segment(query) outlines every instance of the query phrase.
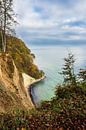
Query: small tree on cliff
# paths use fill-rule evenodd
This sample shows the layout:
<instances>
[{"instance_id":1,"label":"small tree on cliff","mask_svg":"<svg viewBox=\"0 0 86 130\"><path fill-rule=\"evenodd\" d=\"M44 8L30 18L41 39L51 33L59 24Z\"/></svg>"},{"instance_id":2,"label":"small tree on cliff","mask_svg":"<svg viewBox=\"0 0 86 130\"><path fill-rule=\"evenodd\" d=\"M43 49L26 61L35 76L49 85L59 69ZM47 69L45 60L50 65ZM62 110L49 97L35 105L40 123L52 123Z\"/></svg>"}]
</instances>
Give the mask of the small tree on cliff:
<instances>
[{"instance_id":1,"label":"small tree on cliff","mask_svg":"<svg viewBox=\"0 0 86 130\"><path fill-rule=\"evenodd\" d=\"M69 53L67 58L64 58L64 62L65 62L62 73L61 73L64 77L64 82L65 84L69 84L76 85L76 77L74 73L74 64L75 60L74 59L74 55L70 53Z\"/></svg>"},{"instance_id":2,"label":"small tree on cliff","mask_svg":"<svg viewBox=\"0 0 86 130\"><path fill-rule=\"evenodd\" d=\"M84 83L86 83L86 69L80 69L80 70L78 75L80 80Z\"/></svg>"},{"instance_id":3,"label":"small tree on cliff","mask_svg":"<svg viewBox=\"0 0 86 130\"><path fill-rule=\"evenodd\" d=\"M0 21L1 34L3 34L2 39L2 41L3 51L6 52L6 46L7 42L6 38L6 34L9 34L13 32L13 29L12 31L11 26L14 26L12 24L17 22L14 20L15 13L14 15L13 6L13 0L0 0L0 18L1 16Z\"/></svg>"}]
</instances>

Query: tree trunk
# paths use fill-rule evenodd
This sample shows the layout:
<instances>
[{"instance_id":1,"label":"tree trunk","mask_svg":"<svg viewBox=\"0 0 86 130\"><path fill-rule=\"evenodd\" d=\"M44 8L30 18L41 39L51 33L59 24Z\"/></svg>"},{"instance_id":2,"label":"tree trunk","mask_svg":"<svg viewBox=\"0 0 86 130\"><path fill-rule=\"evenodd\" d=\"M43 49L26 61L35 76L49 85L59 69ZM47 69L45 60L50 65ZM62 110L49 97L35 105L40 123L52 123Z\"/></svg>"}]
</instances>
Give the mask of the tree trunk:
<instances>
[{"instance_id":1,"label":"tree trunk","mask_svg":"<svg viewBox=\"0 0 86 130\"><path fill-rule=\"evenodd\" d=\"M4 25L3 36L4 46L3 51L6 52L6 1L4 4Z\"/></svg>"},{"instance_id":2,"label":"tree trunk","mask_svg":"<svg viewBox=\"0 0 86 130\"><path fill-rule=\"evenodd\" d=\"M4 32L4 45L3 50L5 54L6 51L6 34Z\"/></svg>"},{"instance_id":3,"label":"tree trunk","mask_svg":"<svg viewBox=\"0 0 86 130\"><path fill-rule=\"evenodd\" d=\"M2 20L1 22L1 43L2 45L1 46L3 47L0 49L4 51L4 46L3 35L2 24Z\"/></svg>"}]
</instances>

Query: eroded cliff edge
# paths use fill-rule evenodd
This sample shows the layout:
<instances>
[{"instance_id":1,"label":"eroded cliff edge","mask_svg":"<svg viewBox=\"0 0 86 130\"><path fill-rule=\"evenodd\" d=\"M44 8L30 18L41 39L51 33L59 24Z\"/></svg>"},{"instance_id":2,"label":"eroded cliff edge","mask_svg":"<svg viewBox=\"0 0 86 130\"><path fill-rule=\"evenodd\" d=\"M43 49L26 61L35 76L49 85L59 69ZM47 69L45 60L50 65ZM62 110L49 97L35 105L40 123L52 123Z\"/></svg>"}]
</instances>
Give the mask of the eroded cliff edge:
<instances>
[{"instance_id":1,"label":"eroded cliff edge","mask_svg":"<svg viewBox=\"0 0 86 130\"><path fill-rule=\"evenodd\" d=\"M18 109L21 109L28 110L34 107L34 106L29 95L27 95L24 85L24 83L22 75L18 70L13 60L9 54L5 54L7 55L0 55L0 112L10 112L14 111Z\"/></svg>"}]
</instances>

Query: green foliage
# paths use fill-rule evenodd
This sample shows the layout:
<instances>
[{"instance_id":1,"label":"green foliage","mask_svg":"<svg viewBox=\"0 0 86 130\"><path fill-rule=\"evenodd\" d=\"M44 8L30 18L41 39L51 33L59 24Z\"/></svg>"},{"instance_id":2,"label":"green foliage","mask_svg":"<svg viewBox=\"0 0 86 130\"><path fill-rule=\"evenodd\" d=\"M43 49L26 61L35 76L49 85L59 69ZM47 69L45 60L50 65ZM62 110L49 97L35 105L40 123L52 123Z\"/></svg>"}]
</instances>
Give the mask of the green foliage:
<instances>
[{"instance_id":1,"label":"green foliage","mask_svg":"<svg viewBox=\"0 0 86 130\"><path fill-rule=\"evenodd\" d=\"M12 57L13 58L15 63L17 67L20 71L20 72L24 72L37 79L43 76L43 74L38 68L35 64L34 66L33 60L33 56L35 58L34 54L31 53L30 49L28 49L22 41L14 37L9 37L8 40L8 44L7 49L8 53L10 53Z\"/></svg>"},{"instance_id":2,"label":"green foliage","mask_svg":"<svg viewBox=\"0 0 86 130\"><path fill-rule=\"evenodd\" d=\"M69 53L67 58L64 58L64 62L65 62L62 73L61 73L64 77L64 82L65 84L69 84L76 85L76 77L74 73L74 64L75 60L74 59L74 55L70 53Z\"/></svg>"},{"instance_id":3,"label":"green foliage","mask_svg":"<svg viewBox=\"0 0 86 130\"><path fill-rule=\"evenodd\" d=\"M78 75L79 75L79 80L80 78L82 82L86 83L86 69L80 69L80 71Z\"/></svg>"},{"instance_id":4,"label":"green foliage","mask_svg":"<svg viewBox=\"0 0 86 130\"><path fill-rule=\"evenodd\" d=\"M20 72L23 72L30 75L31 76L37 79L38 79L44 75L43 71L39 70L37 66L35 64L34 66L33 60L35 57L35 55L31 53L30 49L29 49L25 46L24 42L21 42L23 41L15 37L10 36L8 37L7 38L7 50L6 48L8 55L9 53L12 57L17 67ZM0 46L1 44L1 40L0 41ZM1 38L1 35L0 37Z\"/></svg>"},{"instance_id":5,"label":"green foliage","mask_svg":"<svg viewBox=\"0 0 86 130\"><path fill-rule=\"evenodd\" d=\"M35 111L34 109L32 110L28 113L24 111L17 110L15 114L13 113L12 115L6 114L0 115L0 128L8 129L12 128L10 129L23 128L21 127L32 130L40 129L51 130L59 128L63 128L63 130L68 130L66 129L74 130L78 130L86 129L86 121L85 123L86 115L86 86L84 86L82 87L80 83L80 85L76 87L74 86L60 86L56 88L56 96L50 101L44 101L41 106L39 109L38 107Z\"/></svg>"},{"instance_id":6,"label":"green foliage","mask_svg":"<svg viewBox=\"0 0 86 130\"><path fill-rule=\"evenodd\" d=\"M49 106L51 110L55 107L57 107L57 110L59 106L61 108L59 109L64 108L62 107L66 105L67 108L68 106L69 105L65 103L68 102L66 103L73 104L71 103L75 102L79 103L80 102L82 108L83 106L83 100L84 102L85 107L86 107L85 103L86 99L85 95L86 97L86 87L85 85L83 90L83 87L81 85L79 86L74 87L76 86L64 86L66 87L61 86L57 86L55 93L57 95L54 97L55 98L50 101L45 102L42 104L42 108L46 109L44 108L48 107L49 110Z\"/></svg>"},{"instance_id":7,"label":"green foliage","mask_svg":"<svg viewBox=\"0 0 86 130\"><path fill-rule=\"evenodd\" d=\"M60 87L57 86L56 90L56 94L55 98L54 98L50 101L44 102L41 107L40 110L41 108L43 109L39 111L47 110L46 111L46 113L52 113L52 116L55 112L55 115L54 120L58 119L60 115L60 119L63 119L59 121L62 125L62 126L67 128L74 129L74 127L79 127L79 125L77 121L79 120L80 124L81 122L81 121L85 122L86 112L86 85L84 86L80 84L79 86L68 86L62 87L64 86L58 86ZM75 125L74 123L75 119L77 123L77 126L73 126ZM57 122L58 124L57 120L55 123ZM85 124L84 125L85 127Z\"/></svg>"},{"instance_id":8,"label":"green foliage","mask_svg":"<svg viewBox=\"0 0 86 130\"><path fill-rule=\"evenodd\" d=\"M60 98L64 99L65 98L69 99L70 98L74 97L74 96L82 95L86 93L86 88L83 90L83 88L81 86L72 86L73 85L65 86L65 87L62 87L62 86L57 86L57 88L55 92L56 95L56 97L58 100ZM86 87L86 86L85 87Z\"/></svg>"}]
</instances>

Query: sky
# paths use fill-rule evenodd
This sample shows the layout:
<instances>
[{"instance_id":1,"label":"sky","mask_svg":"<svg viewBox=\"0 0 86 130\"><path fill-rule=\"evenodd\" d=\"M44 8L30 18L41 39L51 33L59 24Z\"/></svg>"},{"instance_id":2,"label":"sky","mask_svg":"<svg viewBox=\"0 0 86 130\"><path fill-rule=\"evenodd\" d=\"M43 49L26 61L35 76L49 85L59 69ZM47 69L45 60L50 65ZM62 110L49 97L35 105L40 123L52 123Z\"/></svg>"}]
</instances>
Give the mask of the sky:
<instances>
[{"instance_id":1,"label":"sky","mask_svg":"<svg viewBox=\"0 0 86 130\"><path fill-rule=\"evenodd\" d=\"M35 39L44 39L68 40L86 40L86 0L14 0L14 9L17 14L17 20L19 23L20 24L16 26L16 31L18 35L22 38L26 40L30 39L34 40Z\"/></svg>"}]
</instances>

